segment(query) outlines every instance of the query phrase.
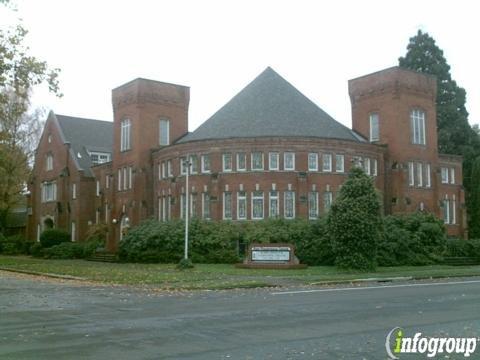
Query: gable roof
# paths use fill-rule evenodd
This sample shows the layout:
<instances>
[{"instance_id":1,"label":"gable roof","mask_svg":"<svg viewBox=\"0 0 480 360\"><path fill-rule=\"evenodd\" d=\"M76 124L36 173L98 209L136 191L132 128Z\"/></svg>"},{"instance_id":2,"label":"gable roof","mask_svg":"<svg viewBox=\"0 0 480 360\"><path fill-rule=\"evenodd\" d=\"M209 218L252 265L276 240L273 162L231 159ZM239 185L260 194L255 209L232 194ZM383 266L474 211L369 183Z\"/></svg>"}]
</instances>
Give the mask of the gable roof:
<instances>
[{"instance_id":1,"label":"gable roof","mask_svg":"<svg viewBox=\"0 0 480 360\"><path fill-rule=\"evenodd\" d=\"M256 78L225 105L193 132L188 134L177 141L179 143L202 140L255 137L308 137L331 138L361 142L366 141L350 129L339 123L284 79L272 69L268 67Z\"/></svg>"},{"instance_id":2,"label":"gable roof","mask_svg":"<svg viewBox=\"0 0 480 360\"><path fill-rule=\"evenodd\" d=\"M86 176L93 176L90 169L93 165L90 159L89 151L112 153L113 145L113 122L89 119L54 114L63 137L64 142L70 143L71 154L82 171L83 169Z\"/></svg>"}]
</instances>

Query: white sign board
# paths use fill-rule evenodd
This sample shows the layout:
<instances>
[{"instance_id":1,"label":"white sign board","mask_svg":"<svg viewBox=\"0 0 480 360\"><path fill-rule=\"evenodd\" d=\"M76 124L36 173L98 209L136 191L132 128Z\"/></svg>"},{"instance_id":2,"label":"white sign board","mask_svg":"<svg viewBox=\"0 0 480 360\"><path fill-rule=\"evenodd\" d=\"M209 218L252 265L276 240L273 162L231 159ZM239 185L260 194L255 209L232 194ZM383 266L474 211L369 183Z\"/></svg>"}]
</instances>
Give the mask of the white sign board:
<instances>
[{"instance_id":1,"label":"white sign board","mask_svg":"<svg viewBox=\"0 0 480 360\"><path fill-rule=\"evenodd\" d=\"M291 249L287 247L252 247L251 261L279 261L286 262L290 261L290 255Z\"/></svg>"}]
</instances>

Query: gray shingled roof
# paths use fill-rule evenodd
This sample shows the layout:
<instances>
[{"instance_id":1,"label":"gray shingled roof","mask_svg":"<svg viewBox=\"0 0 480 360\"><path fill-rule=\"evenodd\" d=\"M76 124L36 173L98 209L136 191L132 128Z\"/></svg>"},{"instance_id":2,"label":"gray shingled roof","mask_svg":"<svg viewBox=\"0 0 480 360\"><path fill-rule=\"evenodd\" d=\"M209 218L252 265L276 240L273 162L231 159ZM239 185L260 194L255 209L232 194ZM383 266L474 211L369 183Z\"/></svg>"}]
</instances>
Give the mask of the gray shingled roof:
<instances>
[{"instance_id":1,"label":"gray shingled roof","mask_svg":"<svg viewBox=\"0 0 480 360\"><path fill-rule=\"evenodd\" d=\"M55 115L64 137L65 141L70 143L72 153L79 165L84 171L86 176L93 176L90 168L92 165L88 151L92 151L108 153L112 154L113 144L113 122L58 115Z\"/></svg>"},{"instance_id":2,"label":"gray shingled roof","mask_svg":"<svg viewBox=\"0 0 480 360\"><path fill-rule=\"evenodd\" d=\"M211 139L243 138L254 137L309 137L330 138L354 141L365 141L350 129L339 123L295 88L272 69L269 67L225 105L193 132L178 140L177 143Z\"/></svg>"}]
</instances>

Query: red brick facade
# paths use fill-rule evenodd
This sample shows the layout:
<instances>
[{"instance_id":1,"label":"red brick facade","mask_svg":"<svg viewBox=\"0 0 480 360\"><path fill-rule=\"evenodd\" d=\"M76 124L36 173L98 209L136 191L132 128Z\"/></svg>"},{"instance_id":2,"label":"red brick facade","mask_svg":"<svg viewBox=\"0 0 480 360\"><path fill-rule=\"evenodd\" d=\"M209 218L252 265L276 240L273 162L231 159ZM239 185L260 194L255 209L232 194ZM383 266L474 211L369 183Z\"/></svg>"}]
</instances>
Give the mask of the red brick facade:
<instances>
[{"instance_id":1,"label":"red brick facade","mask_svg":"<svg viewBox=\"0 0 480 360\"><path fill-rule=\"evenodd\" d=\"M449 235L464 236L466 232L461 157L438 155L435 106L436 83L434 78L398 68L393 68L349 81L349 89L352 105L353 130L366 139L370 137L370 115L374 113L378 120L379 136L377 141L353 141L313 137L262 137L176 142L188 132L189 88L181 86L142 79L138 79L113 90L112 95L114 113L112 161L92 167L93 177L87 177L75 168L74 156L57 133L54 114L48 121L37 153L34 179L31 185L31 203L33 214L28 221L30 238L36 238L37 227L43 228L46 216L53 217L55 226L71 229L72 218L76 223L77 240L82 239L89 224L99 221L110 225L108 249L116 250L123 229L151 216L163 220L181 217L185 186L185 176L180 169L181 159L195 157L197 164L189 177L190 211L193 216L213 219L251 220L259 217L268 218L272 212L281 217L311 217L323 214L343 183L351 166L363 166L375 180L376 187L382 193L385 213L402 213L420 210L430 211L447 220ZM41 202L39 184L51 178L57 181L57 201L50 203ZM130 149L121 150L122 123L126 118L130 121ZM168 146L159 146L161 119L169 120ZM45 171L44 158L49 151L54 154L54 170ZM263 153L263 169L253 169L253 153ZM294 153L294 169L286 169L284 162L285 153ZM278 153L278 165L272 171L269 166L269 153ZM69 191L73 182L78 183L77 200L72 200ZM231 170L224 169L223 156L231 157ZM246 159L245 169L238 169L237 158ZM416 127L412 136L412 116L416 116L415 125L424 124L424 128ZM208 157L208 172L202 165L202 156ZM52 134L51 144L47 140L47 134ZM69 206L70 212L58 210ZM67 167L68 176L62 174ZM313 166L317 158L317 170Z\"/></svg>"}]
</instances>

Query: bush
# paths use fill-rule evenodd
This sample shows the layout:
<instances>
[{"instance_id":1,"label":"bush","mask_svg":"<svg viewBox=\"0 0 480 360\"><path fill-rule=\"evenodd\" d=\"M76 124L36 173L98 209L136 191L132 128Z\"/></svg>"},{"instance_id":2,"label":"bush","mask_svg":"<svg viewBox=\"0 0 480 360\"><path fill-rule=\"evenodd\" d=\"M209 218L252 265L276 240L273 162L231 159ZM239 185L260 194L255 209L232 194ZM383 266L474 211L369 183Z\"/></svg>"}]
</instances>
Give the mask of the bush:
<instances>
[{"instance_id":1,"label":"bush","mask_svg":"<svg viewBox=\"0 0 480 360\"><path fill-rule=\"evenodd\" d=\"M77 259L84 258L84 246L82 243L66 242L61 243L48 248L43 249L43 256L48 259Z\"/></svg>"},{"instance_id":2,"label":"bush","mask_svg":"<svg viewBox=\"0 0 480 360\"><path fill-rule=\"evenodd\" d=\"M453 238L455 239L447 239L446 244L445 257L470 257L475 258L480 260L480 239L474 239L466 240Z\"/></svg>"},{"instance_id":3,"label":"bush","mask_svg":"<svg viewBox=\"0 0 480 360\"><path fill-rule=\"evenodd\" d=\"M107 236L108 230L108 226L105 224L94 224L89 227L86 233L85 238L85 242L89 243L94 242L100 244L105 244Z\"/></svg>"},{"instance_id":4,"label":"bush","mask_svg":"<svg viewBox=\"0 0 480 360\"><path fill-rule=\"evenodd\" d=\"M49 248L53 246L58 245L64 242L70 242L70 234L67 232L61 229L49 229L44 231L43 231L40 236L40 242L43 248Z\"/></svg>"},{"instance_id":5,"label":"bush","mask_svg":"<svg viewBox=\"0 0 480 360\"><path fill-rule=\"evenodd\" d=\"M338 197L332 206L327 218L327 229L331 237L335 258L335 263L339 268L369 270L373 270L376 266L377 248L382 232L382 224L380 212L380 204L378 196L373 185L373 180L366 175L360 168L354 167L351 171L348 178L342 187Z\"/></svg>"},{"instance_id":6,"label":"bush","mask_svg":"<svg viewBox=\"0 0 480 360\"><path fill-rule=\"evenodd\" d=\"M43 252L44 250L42 246L39 242L37 242L33 244L30 249L30 254L34 257L43 257Z\"/></svg>"},{"instance_id":7,"label":"bush","mask_svg":"<svg viewBox=\"0 0 480 360\"><path fill-rule=\"evenodd\" d=\"M446 236L443 222L432 214L426 213L419 212L411 214L386 216L383 221L384 225L384 233L379 244L378 251L378 264L382 266L421 265L427 265L441 262L445 251L446 241Z\"/></svg>"},{"instance_id":8,"label":"bush","mask_svg":"<svg viewBox=\"0 0 480 360\"><path fill-rule=\"evenodd\" d=\"M11 255L30 254L30 247L32 242L28 241L21 235L14 235L6 237L0 234L0 253L7 255Z\"/></svg>"},{"instance_id":9,"label":"bush","mask_svg":"<svg viewBox=\"0 0 480 360\"><path fill-rule=\"evenodd\" d=\"M183 258L177 265L177 269L182 270L184 270L194 268L194 266L193 262L189 259L187 259Z\"/></svg>"}]
</instances>

